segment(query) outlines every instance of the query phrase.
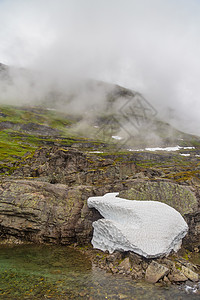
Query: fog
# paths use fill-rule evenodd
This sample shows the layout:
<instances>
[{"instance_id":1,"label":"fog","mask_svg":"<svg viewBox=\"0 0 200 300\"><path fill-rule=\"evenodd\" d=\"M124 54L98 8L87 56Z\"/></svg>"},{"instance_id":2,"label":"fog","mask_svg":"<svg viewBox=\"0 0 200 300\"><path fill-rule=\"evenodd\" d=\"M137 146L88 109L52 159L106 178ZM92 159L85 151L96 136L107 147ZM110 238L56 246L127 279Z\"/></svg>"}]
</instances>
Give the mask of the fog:
<instances>
[{"instance_id":1,"label":"fog","mask_svg":"<svg viewBox=\"0 0 200 300\"><path fill-rule=\"evenodd\" d=\"M199 82L200 74L200 2L195 0L98 0L0 0L0 62L18 68L22 68L23 75L19 75L16 70L12 71L12 85L1 87L0 99L5 102L26 103L34 103L43 99L51 87L71 95L73 88L85 79L92 79L120 85L142 93L147 100L156 108L159 117L169 121L177 127L188 132L200 135L199 115L200 111L200 86ZM104 91L94 93L89 98L85 90L81 97L76 97L76 104L71 106L70 110L82 109L93 101L95 105L100 104L103 98ZM30 84L27 80L30 76L25 70L32 70L31 91Z\"/></svg>"}]
</instances>

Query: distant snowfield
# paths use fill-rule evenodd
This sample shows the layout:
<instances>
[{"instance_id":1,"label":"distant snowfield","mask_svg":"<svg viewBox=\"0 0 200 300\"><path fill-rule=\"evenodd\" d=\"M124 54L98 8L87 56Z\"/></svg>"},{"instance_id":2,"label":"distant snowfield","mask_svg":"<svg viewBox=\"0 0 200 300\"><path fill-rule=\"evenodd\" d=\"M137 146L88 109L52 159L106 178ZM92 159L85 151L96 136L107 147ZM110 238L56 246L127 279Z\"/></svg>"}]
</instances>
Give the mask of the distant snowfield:
<instances>
[{"instance_id":1,"label":"distant snowfield","mask_svg":"<svg viewBox=\"0 0 200 300\"><path fill-rule=\"evenodd\" d=\"M112 136L113 139L120 140L123 138L119 136Z\"/></svg>"},{"instance_id":2,"label":"distant snowfield","mask_svg":"<svg viewBox=\"0 0 200 300\"><path fill-rule=\"evenodd\" d=\"M195 147L183 147L176 145L178 146L170 147L164 147L166 148L158 147L152 148L136 149L127 149L130 151L169 151L167 152L173 151L177 151L183 149L189 149L187 150L195 149Z\"/></svg>"},{"instance_id":3,"label":"distant snowfield","mask_svg":"<svg viewBox=\"0 0 200 300\"><path fill-rule=\"evenodd\" d=\"M98 153L96 154L101 153L105 153L101 151L90 151L87 153Z\"/></svg>"}]
</instances>

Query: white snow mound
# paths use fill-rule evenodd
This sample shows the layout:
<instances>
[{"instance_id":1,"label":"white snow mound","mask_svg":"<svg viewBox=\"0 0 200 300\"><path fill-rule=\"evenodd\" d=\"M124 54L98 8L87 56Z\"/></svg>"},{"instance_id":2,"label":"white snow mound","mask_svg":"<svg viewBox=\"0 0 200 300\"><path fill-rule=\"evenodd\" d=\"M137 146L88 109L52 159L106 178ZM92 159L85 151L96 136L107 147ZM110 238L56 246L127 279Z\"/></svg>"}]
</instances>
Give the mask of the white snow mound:
<instances>
[{"instance_id":1,"label":"white snow mound","mask_svg":"<svg viewBox=\"0 0 200 300\"><path fill-rule=\"evenodd\" d=\"M168 255L172 250L176 251L180 248L182 241L188 230L188 226L179 212L166 204L156 201L146 201L128 200L117 197L118 193L108 193L101 197L90 197L88 200L88 207L97 209L104 218L97 221L93 222L94 233L93 234L92 243L93 247L104 251L107 250L111 253L116 250L125 251L132 251L141 255L147 258L151 258Z\"/></svg>"}]
</instances>

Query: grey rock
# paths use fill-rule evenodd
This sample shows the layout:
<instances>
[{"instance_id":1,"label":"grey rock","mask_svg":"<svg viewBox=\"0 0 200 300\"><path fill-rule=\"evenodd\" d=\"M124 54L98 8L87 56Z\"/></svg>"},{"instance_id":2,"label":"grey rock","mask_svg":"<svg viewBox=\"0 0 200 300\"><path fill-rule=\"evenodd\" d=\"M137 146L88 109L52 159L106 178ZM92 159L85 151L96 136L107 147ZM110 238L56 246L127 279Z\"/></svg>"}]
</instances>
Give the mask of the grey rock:
<instances>
[{"instance_id":1,"label":"grey rock","mask_svg":"<svg viewBox=\"0 0 200 300\"><path fill-rule=\"evenodd\" d=\"M174 270L170 275L169 273L168 277L171 282L184 282L188 280L188 278L182 273L184 272L182 272L178 269Z\"/></svg>"},{"instance_id":2,"label":"grey rock","mask_svg":"<svg viewBox=\"0 0 200 300\"><path fill-rule=\"evenodd\" d=\"M159 181L136 181L132 183L132 188L126 191L119 192L119 196L131 200L148 200L157 201L165 203L174 208L181 213L182 216L196 211L198 204L197 198L196 198L195 194L189 186L184 186L168 181L157 180Z\"/></svg>"},{"instance_id":3,"label":"grey rock","mask_svg":"<svg viewBox=\"0 0 200 300\"><path fill-rule=\"evenodd\" d=\"M131 263L130 262L129 257L126 258L121 262L119 266L125 271L127 272L130 271L131 267Z\"/></svg>"},{"instance_id":4,"label":"grey rock","mask_svg":"<svg viewBox=\"0 0 200 300\"><path fill-rule=\"evenodd\" d=\"M26 180L9 180L1 182L0 186L0 229L1 237L8 239L12 236L18 239L40 243L47 242L54 243L69 244L77 241L81 242L83 240L89 242L92 234L92 220L95 215L88 208L87 213L84 211L85 218L81 217L82 210L86 201L82 199L84 195L92 193L92 189L89 187L78 186L71 188L62 184L52 184L45 182Z\"/></svg>"},{"instance_id":5,"label":"grey rock","mask_svg":"<svg viewBox=\"0 0 200 300\"><path fill-rule=\"evenodd\" d=\"M168 274L170 270L166 267L154 261L152 261L148 267L145 274L145 279L146 281L151 283L155 283L162 278Z\"/></svg>"},{"instance_id":6,"label":"grey rock","mask_svg":"<svg viewBox=\"0 0 200 300\"><path fill-rule=\"evenodd\" d=\"M195 272L188 268L189 267L182 266L182 271L185 276L192 281L195 282L199 280L199 275Z\"/></svg>"}]
</instances>

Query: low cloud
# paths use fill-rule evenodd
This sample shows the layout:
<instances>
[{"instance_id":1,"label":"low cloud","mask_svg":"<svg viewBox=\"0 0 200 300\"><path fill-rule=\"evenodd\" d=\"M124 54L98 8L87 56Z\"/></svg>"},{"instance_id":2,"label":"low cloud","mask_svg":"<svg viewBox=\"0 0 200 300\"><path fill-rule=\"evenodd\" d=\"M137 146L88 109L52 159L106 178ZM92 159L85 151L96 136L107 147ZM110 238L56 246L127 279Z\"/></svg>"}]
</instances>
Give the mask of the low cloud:
<instances>
[{"instance_id":1,"label":"low cloud","mask_svg":"<svg viewBox=\"0 0 200 300\"><path fill-rule=\"evenodd\" d=\"M157 108L159 117L170 121L179 128L192 133L200 134L199 116L200 106L200 86L198 80L200 76L200 37L199 33L200 23L200 4L198 0L147 0L106 0L99 1L85 0L14 0L2 0L0 4L0 40L0 62L13 66L34 70L36 74L31 95L29 90L30 84L26 82L25 77L16 76L14 80L14 90L5 89L1 94L1 99L8 101L15 98L19 101L30 102L42 99L47 93L49 87L67 91L78 82L90 78L124 86L140 92ZM73 106L72 110L89 104L101 101L98 91L92 98L85 93L81 99L77 98L78 105Z\"/></svg>"}]
</instances>

